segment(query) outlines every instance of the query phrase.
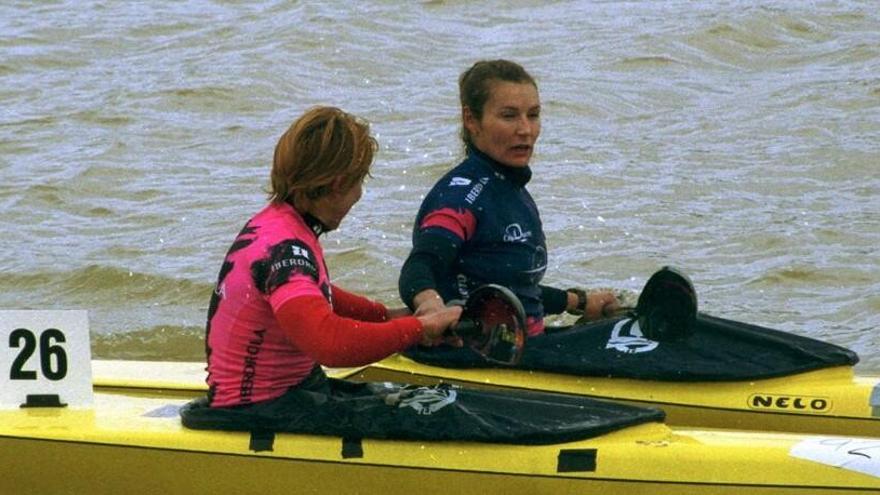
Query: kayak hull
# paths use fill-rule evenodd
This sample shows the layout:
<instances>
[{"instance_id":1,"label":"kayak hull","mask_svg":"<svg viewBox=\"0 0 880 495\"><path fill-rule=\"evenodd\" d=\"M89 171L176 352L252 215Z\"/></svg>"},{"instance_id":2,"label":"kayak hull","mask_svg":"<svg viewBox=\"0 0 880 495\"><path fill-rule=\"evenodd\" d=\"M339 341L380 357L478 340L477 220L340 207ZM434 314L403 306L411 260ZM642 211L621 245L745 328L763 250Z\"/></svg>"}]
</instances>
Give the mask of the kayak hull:
<instances>
[{"instance_id":1,"label":"kayak hull","mask_svg":"<svg viewBox=\"0 0 880 495\"><path fill-rule=\"evenodd\" d=\"M14 474L0 482L4 493L43 495L51 493L86 494L227 493L232 492L270 494L310 493L410 494L447 495L451 493L480 493L506 495L521 493L557 495L625 493L639 495L679 495L683 493L700 495L843 494L880 494L880 488L848 488L766 485L743 483L632 480L511 474L462 470L447 470L349 463L333 463L302 460L252 459L239 456L188 452L175 455L163 450L94 445L44 444L37 450L28 451L26 442L15 443L0 440L2 448L22 448L22 459L42 459L42 469L23 469L20 463L7 464ZM46 471L47 459L51 459L51 473Z\"/></svg>"},{"instance_id":2,"label":"kayak hull","mask_svg":"<svg viewBox=\"0 0 880 495\"><path fill-rule=\"evenodd\" d=\"M93 409L41 408L0 411L0 465L4 465L4 476L0 478L0 493L200 493L213 492L274 493L411 493L440 494L474 492L508 495L512 493L561 494L624 493L643 494L843 494L880 493L880 466L862 457L880 446L880 441L830 437L833 450L840 451L842 445L859 446L851 458L814 456L814 449L826 449L828 440L804 435L759 432L672 428L660 423L642 424L590 439L551 445L515 445L466 442L435 442L372 440L344 440L336 437L279 433L268 439L246 432L192 430L182 427L177 411L185 402L204 393L194 381L199 372L138 363L139 376L151 377L126 383L122 376L106 377L96 386Z\"/></svg>"},{"instance_id":3,"label":"kayak hull","mask_svg":"<svg viewBox=\"0 0 880 495\"><path fill-rule=\"evenodd\" d=\"M183 402L180 398L150 397L98 392L94 411L36 410L1 412L0 459L6 473L0 483L2 493L138 493L234 491L249 493L456 493L479 487L479 492L492 494L529 493L758 493L880 493L880 478L793 457L789 452L803 437L746 432L672 430L659 423L641 425L588 440L545 446L526 446L456 442L362 440L355 454L346 453L345 442L340 438L290 434L276 434L270 450L255 451L251 433L198 431L183 428L173 413Z\"/></svg>"}]
</instances>

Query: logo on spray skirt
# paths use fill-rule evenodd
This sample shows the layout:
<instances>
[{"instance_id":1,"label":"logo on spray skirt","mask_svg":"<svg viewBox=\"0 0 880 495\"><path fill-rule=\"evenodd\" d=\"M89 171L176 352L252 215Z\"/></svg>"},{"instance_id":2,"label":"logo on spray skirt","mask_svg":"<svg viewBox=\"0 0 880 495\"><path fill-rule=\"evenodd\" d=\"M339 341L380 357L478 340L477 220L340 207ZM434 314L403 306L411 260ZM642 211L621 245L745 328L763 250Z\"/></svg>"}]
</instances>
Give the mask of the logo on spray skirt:
<instances>
[{"instance_id":1,"label":"logo on spray skirt","mask_svg":"<svg viewBox=\"0 0 880 495\"><path fill-rule=\"evenodd\" d=\"M645 338L641 331L637 320L633 319L623 319L616 323L611 333L611 337L607 343L606 349L612 349L622 353L632 354L652 351L658 347L659 342Z\"/></svg>"},{"instance_id":2,"label":"logo on spray skirt","mask_svg":"<svg viewBox=\"0 0 880 495\"><path fill-rule=\"evenodd\" d=\"M408 385L404 386L387 382L383 384L384 388L380 393L384 394L386 404L400 408L410 408L420 415L431 415L456 401L457 393L453 386L446 384L442 384L434 386L418 386Z\"/></svg>"}]
</instances>

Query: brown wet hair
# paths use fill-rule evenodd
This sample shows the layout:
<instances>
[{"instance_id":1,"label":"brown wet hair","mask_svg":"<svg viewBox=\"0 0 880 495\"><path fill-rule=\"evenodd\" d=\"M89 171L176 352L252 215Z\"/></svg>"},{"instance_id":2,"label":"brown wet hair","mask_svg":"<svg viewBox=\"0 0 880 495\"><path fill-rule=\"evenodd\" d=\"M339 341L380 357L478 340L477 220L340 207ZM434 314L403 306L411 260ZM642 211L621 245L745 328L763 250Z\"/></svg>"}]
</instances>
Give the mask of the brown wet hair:
<instances>
[{"instance_id":1,"label":"brown wet hair","mask_svg":"<svg viewBox=\"0 0 880 495\"><path fill-rule=\"evenodd\" d=\"M341 178L341 189L347 190L362 181L367 176L378 146L374 138L370 135L368 123L335 107L320 106L311 108L298 118L280 138L275 148L269 193L271 201L278 203L286 202L292 204L297 196L314 200L330 192L334 182Z\"/></svg>"}]
</instances>

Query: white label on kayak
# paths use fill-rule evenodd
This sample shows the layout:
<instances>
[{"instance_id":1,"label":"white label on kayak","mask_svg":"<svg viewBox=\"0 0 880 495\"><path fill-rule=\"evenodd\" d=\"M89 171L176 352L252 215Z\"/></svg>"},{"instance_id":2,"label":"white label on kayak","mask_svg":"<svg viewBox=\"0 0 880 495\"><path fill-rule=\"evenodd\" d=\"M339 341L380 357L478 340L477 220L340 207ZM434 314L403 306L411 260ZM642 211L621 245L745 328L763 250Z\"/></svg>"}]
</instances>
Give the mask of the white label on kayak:
<instances>
[{"instance_id":1,"label":"white label on kayak","mask_svg":"<svg viewBox=\"0 0 880 495\"><path fill-rule=\"evenodd\" d=\"M0 395L0 408L39 407L90 407L93 403L90 341L87 311L82 310L0 310Z\"/></svg>"},{"instance_id":2,"label":"white label on kayak","mask_svg":"<svg viewBox=\"0 0 880 495\"><path fill-rule=\"evenodd\" d=\"M795 457L866 474L880 478L880 439L832 437L811 437L794 445L789 454Z\"/></svg>"}]
</instances>

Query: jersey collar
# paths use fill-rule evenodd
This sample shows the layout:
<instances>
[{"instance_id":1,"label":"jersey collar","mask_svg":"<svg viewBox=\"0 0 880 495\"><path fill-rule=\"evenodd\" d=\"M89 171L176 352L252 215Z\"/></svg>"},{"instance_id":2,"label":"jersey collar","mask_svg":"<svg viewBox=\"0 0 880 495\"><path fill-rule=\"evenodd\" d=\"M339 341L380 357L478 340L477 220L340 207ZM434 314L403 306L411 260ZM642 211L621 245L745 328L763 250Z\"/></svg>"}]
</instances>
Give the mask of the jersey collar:
<instances>
[{"instance_id":1,"label":"jersey collar","mask_svg":"<svg viewBox=\"0 0 880 495\"><path fill-rule=\"evenodd\" d=\"M331 230L316 217L309 213L299 211L289 203L283 203L288 207L291 213L301 218L308 228L318 237L322 234Z\"/></svg>"},{"instance_id":2,"label":"jersey collar","mask_svg":"<svg viewBox=\"0 0 880 495\"><path fill-rule=\"evenodd\" d=\"M326 232L330 230L321 221L309 213L303 213L302 217L307 226L312 230L317 237Z\"/></svg>"},{"instance_id":3,"label":"jersey collar","mask_svg":"<svg viewBox=\"0 0 880 495\"><path fill-rule=\"evenodd\" d=\"M467 146L467 155L475 157L485 162L496 172L506 179L523 188L530 180L532 176L532 172L530 166L522 167L511 167L500 163L493 159L489 156L473 146Z\"/></svg>"}]
</instances>

